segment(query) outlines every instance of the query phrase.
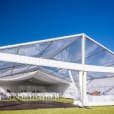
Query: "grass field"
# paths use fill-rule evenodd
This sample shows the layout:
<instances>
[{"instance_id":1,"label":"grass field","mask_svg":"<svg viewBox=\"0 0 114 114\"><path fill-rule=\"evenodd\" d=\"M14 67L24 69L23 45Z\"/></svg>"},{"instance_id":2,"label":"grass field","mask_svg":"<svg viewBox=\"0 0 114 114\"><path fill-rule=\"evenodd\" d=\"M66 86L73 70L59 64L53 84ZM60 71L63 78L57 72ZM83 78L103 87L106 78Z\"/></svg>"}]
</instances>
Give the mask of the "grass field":
<instances>
[{"instance_id":1,"label":"grass field","mask_svg":"<svg viewBox=\"0 0 114 114\"><path fill-rule=\"evenodd\" d=\"M105 107L99 107L83 108L77 108L79 107L73 108L56 108L44 109L40 109L24 110L11 110L13 111L9 110L5 111L0 110L0 114L114 114L114 106L109 106ZM69 103L73 103L73 100L72 99L58 98L60 99L56 99L53 101L64 102ZM7 100L10 101L15 101L15 99L10 99L12 100ZM39 100L40 99L35 99L31 101ZM26 101L29 99L25 99L22 101ZM21 98L20 100L22 100Z\"/></svg>"},{"instance_id":2,"label":"grass field","mask_svg":"<svg viewBox=\"0 0 114 114\"><path fill-rule=\"evenodd\" d=\"M84 108L64 108L66 109L62 108L48 109L41 109L27 110L20 110L6 111L0 111L0 114L114 114L114 106L109 106L105 107L93 107L88 109Z\"/></svg>"}]
</instances>

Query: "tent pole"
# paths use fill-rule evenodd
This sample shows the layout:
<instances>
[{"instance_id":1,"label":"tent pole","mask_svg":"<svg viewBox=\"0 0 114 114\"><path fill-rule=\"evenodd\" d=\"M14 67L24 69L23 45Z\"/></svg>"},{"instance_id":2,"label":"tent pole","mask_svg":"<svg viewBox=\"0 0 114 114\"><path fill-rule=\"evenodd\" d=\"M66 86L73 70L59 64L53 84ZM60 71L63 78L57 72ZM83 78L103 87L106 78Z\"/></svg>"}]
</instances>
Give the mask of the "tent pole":
<instances>
[{"instance_id":1,"label":"tent pole","mask_svg":"<svg viewBox=\"0 0 114 114\"><path fill-rule=\"evenodd\" d=\"M87 72L83 72L82 75L83 75L82 78L82 106L87 106L87 94L86 89L87 91L86 84L87 76Z\"/></svg>"},{"instance_id":2,"label":"tent pole","mask_svg":"<svg viewBox=\"0 0 114 114\"><path fill-rule=\"evenodd\" d=\"M81 88L81 100L83 108L85 105L86 107L86 99L87 101L86 97L87 99L86 92L86 81L87 73L84 71L80 71L80 76L79 74L80 78L80 82L82 87ZM82 37L82 65L85 65L85 35L83 32Z\"/></svg>"}]
</instances>

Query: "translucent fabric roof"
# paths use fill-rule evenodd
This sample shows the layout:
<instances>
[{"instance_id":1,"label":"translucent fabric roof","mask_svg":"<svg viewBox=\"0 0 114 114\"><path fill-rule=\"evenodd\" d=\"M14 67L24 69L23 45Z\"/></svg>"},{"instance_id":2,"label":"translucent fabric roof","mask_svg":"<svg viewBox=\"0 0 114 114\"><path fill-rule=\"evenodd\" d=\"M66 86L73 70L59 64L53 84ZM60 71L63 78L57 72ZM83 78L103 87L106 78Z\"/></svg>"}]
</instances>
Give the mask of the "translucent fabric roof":
<instances>
[{"instance_id":1,"label":"translucent fabric roof","mask_svg":"<svg viewBox=\"0 0 114 114\"><path fill-rule=\"evenodd\" d=\"M86 43L85 41L86 46L85 50L86 50L85 56L86 60L85 59L86 63L86 64L102 66L114 66L114 54L108 51L100 46L93 42L89 39L86 38Z\"/></svg>"},{"instance_id":2,"label":"translucent fabric roof","mask_svg":"<svg viewBox=\"0 0 114 114\"><path fill-rule=\"evenodd\" d=\"M85 49L86 50L85 53L86 51L85 56L85 64L94 65L101 66L114 67L114 56L113 52L111 52L99 45L95 43L91 40L87 38L86 37L85 46L86 44ZM104 73L100 72L102 73L98 72L100 73L96 72L88 72L88 77L91 79L97 78L110 77L114 76L114 74L112 73Z\"/></svg>"},{"instance_id":3,"label":"translucent fabric roof","mask_svg":"<svg viewBox=\"0 0 114 114\"><path fill-rule=\"evenodd\" d=\"M82 35L77 36L73 35L71 36L67 36L67 38L63 37L64 38L53 39L51 40L39 41L28 43L12 46L0 47L0 52L3 53L7 53L19 55L27 56L31 57L51 59L53 60L69 62L76 63L82 63ZM114 54L109 50L103 46L98 43L95 42L87 37L85 37L85 64L93 65L106 66L114 66ZM69 77L68 70L64 69L57 68L43 67L39 66L31 65L16 63L6 62L0 61L0 78L7 76L10 76L25 73L38 70L38 69L47 71L52 73L56 75L57 76L68 79L69 81ZM95 78L97 76L92 73L89 74L93 79L93 77ZM101 76L104 76L104 74L101 74L97 77ZM77 72L76 70L75 73Z\"/></svg>"}]
</instances>

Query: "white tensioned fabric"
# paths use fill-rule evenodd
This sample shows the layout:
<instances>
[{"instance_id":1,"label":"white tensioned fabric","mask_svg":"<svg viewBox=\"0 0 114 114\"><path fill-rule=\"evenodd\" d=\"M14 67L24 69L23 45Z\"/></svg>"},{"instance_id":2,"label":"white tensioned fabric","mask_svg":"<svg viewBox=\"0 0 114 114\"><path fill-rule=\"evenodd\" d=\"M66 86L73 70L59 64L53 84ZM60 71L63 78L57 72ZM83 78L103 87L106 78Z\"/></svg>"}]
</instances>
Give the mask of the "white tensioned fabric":
<instances>
[{"instance_id":1,"label":"white tensioned fabric","mask_svg":"<svg viewBox=\"0 0 114 114\"><path fill-rule=\"evenodd\" d=\"M69 70L71 71L67 71L69 72L69 76L71 79L72 85L73 87L72 88L74 89L71 89L72 92L75 100L81 102L81 93L79 79L79 71Z\"/></svg>"}]
</instances>

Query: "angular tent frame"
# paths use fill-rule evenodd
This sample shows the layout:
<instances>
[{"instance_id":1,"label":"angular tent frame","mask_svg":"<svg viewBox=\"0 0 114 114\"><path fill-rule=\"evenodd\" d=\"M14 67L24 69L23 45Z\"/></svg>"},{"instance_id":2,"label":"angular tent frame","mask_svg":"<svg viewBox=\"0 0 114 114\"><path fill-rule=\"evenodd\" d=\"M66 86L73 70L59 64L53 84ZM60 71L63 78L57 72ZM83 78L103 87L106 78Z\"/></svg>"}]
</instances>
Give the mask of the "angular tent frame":
<instances>
[{"instance_id":1,"label":"angular tent frame","mask_svg":"<svg viewBox=\"0 0 114 114\"><path fill-rule=\"evenodd\" d=\"M74 37L78 36L82 37L82 43L81 54L82 52L81 64L74 63L68 62L59 61L55 60L39 58L25 56L17 55L13 54L3 53L0 52L0 61L11 62L26 64L33 65L43 66L50 67L61 68L66 69L70 71L70 70L74 70L79 71L79 77L80 91L81 101L81 105L79 106L89 106L94 105L92 104L88 104L86 88L87 88L86 86L87 76L87 72L101 72L110 73L114 73L114 67L97 66L93 65L86 65L85 62L85 38L89 39L90 40L101 47L105 50L106 50L112 54L114 55L114 53L110 50L105 47L88 36L85 34L84 33L80 34L67 36L62 37L53 39L39 41L26 43L20 44L9 46L0 47L0 49L11 48L19 46L24 46L29 44L33 44L46 42L59 40L62 39L68 39L70 37ZM110 103L98 104L94 104L95 105L93 106L98 105L114 105L114 102L108 102ZM73 84L73 77L72 79L71 78ZM68 73L71 75L70 72ZM71 77L73 76L69 76Z\"/></svg>"}]
</instances>

